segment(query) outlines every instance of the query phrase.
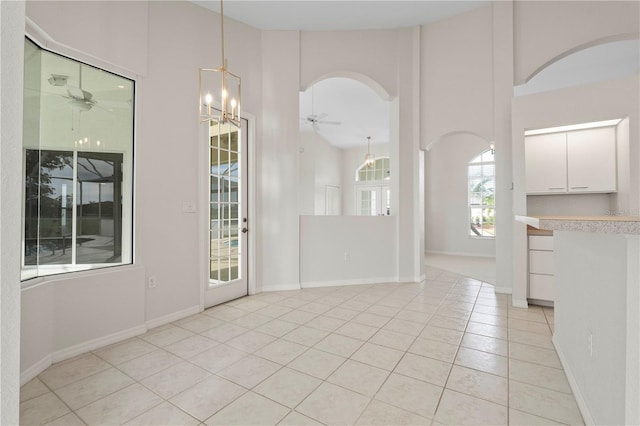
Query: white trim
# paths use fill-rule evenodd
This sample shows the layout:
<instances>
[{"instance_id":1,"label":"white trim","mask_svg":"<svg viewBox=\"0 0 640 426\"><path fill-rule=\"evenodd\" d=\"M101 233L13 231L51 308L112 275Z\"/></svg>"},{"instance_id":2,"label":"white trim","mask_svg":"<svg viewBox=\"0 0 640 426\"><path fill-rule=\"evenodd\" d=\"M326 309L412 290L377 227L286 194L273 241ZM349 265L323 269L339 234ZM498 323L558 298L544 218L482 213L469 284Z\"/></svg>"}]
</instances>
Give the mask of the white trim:
<instances>
[{"instance_id":1,"label":"white trim","mask_svg":"<svg viewBox=\"0 0 640 426\"><path fill-rule=\"evenodd\" d=\"M494 285L494 292L496 293L503 294L507 294L511 295L513 290L511 287L498 287Z\"/></svg>"},{"instance_id":2,"label":"white trim","mask_svg":"<svg viewBox=\"0 0 640 426\"><path fill-rule=\"evenodd\" d=\"M20 373L20 386L22 386L31 380L36 377L45 370L52 365L52 356L53 355L49 354L36 363Z\"/></svg>"},{"instance_id":3,"label":"white trim","mask_svg":"<svg viewBox=\"0 0 640 426\"><path fill-rule=\"evenodd\" d=\"M95 66L126 77L135 80L139 74L135 70L129 69L87 53L57 41L31 19L27 16L25 20L25 33L29 38L37 43L40 47L44 47L49 50L72 59L87 63L90 62Z\"/></svg>"},{"instance_id":4,"label":"white trim","mask_svg":"<svg viewBox=\"0 0 640 426\"><path fill-rule=\"evenodd\" d=\"M522 300L518 299L512 299L512 305L513 307L524 308L528 308L528 303L526 299Z\"/></svg>"},{"instance_id":5,"label":"white trim","mask_svg":"<svg viewBox=\"0 0 640 426\"><path fill-rule=\"evenodd\" d=\"M301 285L297 283L290 283L292 284L276 285L265 285L263 284L262 288L262 292L269 292L284 291L299 290L301 289Z\"/></svg>"},{"instance_id":6,"label":"white trim","mask_svg":"<svg viewBox=\"0 0 640 426\"><path fill-rule=\"evenodd\" d=\"M480 254L476 253L458 252L453 252L433 250L425 250L425 255L432 254L448 255L455 256L479 257L482 258L494 258L495 260L496 255Z\"/></svg>"},{"instance_id":7,"label":"white trim","mask_svg":"<svg viewBox=\"0 0 640 426\"><path fill-rule=\"evenodd\" d=\"M146 320L146 325L147 329L150 329L173 322L201 312L200 304L178 311L150 320Z\"/></svg>"},{"instance_id":8,"label":"white trim","mask_svg":"<svg viewBox=\"0 0 640 426\"><path fill-rule=\"evenodd\" d=\"M355 279L345 280L325 281L305 282L301 283L300 287L304 288L331 287L336 286L362 285L367 284L392 283L398 282L397 277L378 277L374 278ZM411 280L407 282L415 282Z\"/></svg>"},{"instance_id":9,"label":"white trim","mask_svg":"<svg viewBox=\"0 0 640 426\"><path fill-rule=\"evenodd\" d=\"M127 339L147 332L147 326L143 324L138 326L134 327L84 342L54 352L47 355L39 361L25 370L21 372L20 378L21 386L36 377L54 363L60 362L74 357Z\"/></svg>"},{"instance_id":10,"label":"white trim","mask_svg":"<svg viewBox=\"0 0 640 426\"><path fill-rule=\"evenodd\" d=\"M84 342L52 353L51 358L52 362L56 363L91 351L97 349L113 344L144 333L148 330L145 325L140 325L135 327L104 336Z\"/></svg>"},{"instance_id":11,"label":"white trim","mask_svg":"<svg viewBox=\"0 0 640 426\"><path fill-rule=\"evenodd\" d=\"M595 425L596 423L591 414L585 399L575 379L575 377L565 356L556 338L555 334L552 339L555 349L565 373L579 409L586 425Z\"/></svg>"},{"instance_id":12,"label":"white trim","mask_svg":"<svg viewBox=\"0 0 640 426\"><path fill-rule=\"evenodd\" d=\"M414 276L410 277L398 277L392 280L391 282L407 283L419 283L425 280L426 278L426 274L422 274L424 275L418 277Z\"/></svg>"}]
</instances>

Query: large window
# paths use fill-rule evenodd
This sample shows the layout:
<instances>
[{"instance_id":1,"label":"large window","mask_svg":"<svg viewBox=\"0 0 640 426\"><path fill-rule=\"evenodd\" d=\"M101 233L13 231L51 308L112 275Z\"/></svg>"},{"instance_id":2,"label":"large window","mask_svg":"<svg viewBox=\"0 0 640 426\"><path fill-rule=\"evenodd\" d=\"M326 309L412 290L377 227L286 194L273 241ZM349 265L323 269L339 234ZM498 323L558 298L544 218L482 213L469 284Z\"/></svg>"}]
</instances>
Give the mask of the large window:
<instances>
[{"instance_id":1,"label":"large window","mask_svg":"<svg viewBox=\"0 0 640 426\"><path fill-rule=\"evenodd\" d=\"M24 130L24 188L22 280L40 276L132 263L132 178L134 81L43 49L27 39L25 45Z\"/></svg>"},{"instance_id":2,"label":"large window","mask_svg":"<svg viewBox=\"0 0 640 426\"><path fill-rule=\"evenodd\" d=\"M468 192L469 230L469 235L473 237L487 237L491 238L495 237L495 168L494 155L492 150L488 150L472 159L468 166Z\"/></svg>"}]
</instances>

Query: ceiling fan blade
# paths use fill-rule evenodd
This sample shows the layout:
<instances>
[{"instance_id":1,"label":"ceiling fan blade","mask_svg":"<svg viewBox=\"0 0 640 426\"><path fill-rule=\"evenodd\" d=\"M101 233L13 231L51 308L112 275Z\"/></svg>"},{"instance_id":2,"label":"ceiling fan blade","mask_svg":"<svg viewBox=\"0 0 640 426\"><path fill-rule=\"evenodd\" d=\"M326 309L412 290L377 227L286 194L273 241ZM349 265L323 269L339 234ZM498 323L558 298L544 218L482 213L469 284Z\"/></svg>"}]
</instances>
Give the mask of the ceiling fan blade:
<instances>
[{"instance_id":1,"label":"ceiling fan blade","mask_svg":"<svg viewBox=\"0 0 640 426\"><path fill-rule=\"evenodd\" d=\"M341 125L341 122L335 121L318 121L318 124L322 124L337 125Z\"/></svg>"},{"instance_id":2,"label":"ceiling fan blade","mask_svg":"<svg viewBox=\"0 0 640 426\"><path fill-rule=\"evenodd\" d=\"M315 120L317 121L321 120L329 115L326 113L322 113L318 115L314 115Z\"/></svg>"},{"instance_id":3,"label":"ceiling fan blade","mask_svg":"<svg viewBox=\"0 0 640 426\"><path fill-rule=\"evenodd\" d=\"M84 95L84 91L80 88L68 85L67 86L67 92L70 97L74 99L80 100L84 100L85 96Z\"/></svg>"}]
</instances>

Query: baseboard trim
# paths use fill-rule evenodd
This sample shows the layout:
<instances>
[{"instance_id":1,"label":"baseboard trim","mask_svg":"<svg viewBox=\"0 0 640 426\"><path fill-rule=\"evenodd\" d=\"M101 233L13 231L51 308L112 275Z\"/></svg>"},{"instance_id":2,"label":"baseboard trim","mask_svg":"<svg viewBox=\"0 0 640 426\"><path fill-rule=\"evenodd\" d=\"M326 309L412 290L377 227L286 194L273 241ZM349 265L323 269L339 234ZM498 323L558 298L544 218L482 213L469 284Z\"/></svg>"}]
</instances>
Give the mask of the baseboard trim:
<instances>
[{"instance_id":1,"label":"baseboard trim","mask_svg":"<svg viewBox=\"0 0 640 426\"><path fill-rule=\"evenodd\" d=\"M146 325L147 329L150 329L167 324L201 312L200 305L196 305L191 307L166 315L146 321Z\"/></svg>"},{"instance_id":2,"label":"baseboard trim","mask_svg":"<svg viewBox=\"0 0 640 426\"><path fill-rule=\"evenodd\" d=\"M295 290L300 290L301 288L300 284L296 283L291 283L293 284L279 285L263 285L261 291L264 292L290 291Z\"/></svg>"},{"instance_id":3,"label":"baseboard trim","mask_svg":"<svg viewBox=\"0 0 640 426\"><path fill-rule=\"evenodd\" d=\"M301 283L301 288L307 288L330 287L339 286L360 285L371 284L388 283L394 283L399 281L396 277L378 277L376 278L371 278L357 279L345 280L323 281L305 282Z\"/></svg>"},{"instance_id":4,"label":"baseboard trim","mask_svg":"<svg viewBox=\"0 0 640 426\"><path fill-rule=\"evenodd\" d=\"M39 361L25 370L21 372L20 377L20 387L27 383L31 380L36 377L45 370L52 365L52 358L51 354L49 354L43 358Z\"/></svg>"},{"instance_id":5,"label":"baseboard trim","mask_svg":"<svg viewBox=\"0 0 640 426\"><path fill-rule=\"evenodd\" d=\"M47 355L39 361L22 372L20 378L21 385L23 385L37 376L53 364L59 362L69 359L74 357L127 339L144 333L148 330L144 324L131 328L74 345L64 349L56 351Z\"/></svg>"},{"instance_id":6,"label":"baseboard trim","mask_svg":"<svg viewBox=\"0 0 640 426\"><path fill-rule=\"evenodd\" d=\"M111 344L116 343L144 333L148 330L145 325L140 325L135 327L117 332L112 334L87 341L58 351L51 353L52 363L56 363L91 351Z\"/></svg>"},{"instance_id":7,"label":"baseboard trim","mask_svg":"<svg viewBox=\"0 0 640 426\"><path fill-rule=\"evenodd\" d=\"M417 277L416 276L410 277L399 277L396 279L391 282L408 283L419 283L425 280L426 278L426 274Z\"/></svg>"},{"instance_id":8,"label":"baseboard trim","mask_svg":"<svg viewBox=\"0 0 640 426\"><path fill-rule=\"evenodd\" d=\"M570 367L570 365L567 361L561 346L558 342L555 334L552 338L552 342L554 346L567 378L579 409L586 425L595 425L596 423L593 418L588 407L585 399L575 379L575 377Z\"/></svg>"},{"instance_id":9,"label":"baseboard trim","mask_svg":"<svg viewBox=\"0 0 640 426\"><path fill-rule=\"evenodd\" d=\"M524 308L528 308L528 303L526 299L522 300L518 299L512 299L512 305L513 307Z\"/></svg>"},{"instance_id":10,"label":"baseboard trim","mask_svg":"<svg viewBox=\"0 0 640 426\"><path fill-rule=\"evenodd\" d=\"M510 287L500 287L494 286L494 289L495 293L512 295L511 294L513 289Z\"/></svg>"},{"instance_id":11,"label":"baseboard trim","mask_svg":"<svg viewBox=\"0 0 640 426\"><path fill-rule=\"evenodd\" d=\"M456 256L479 257L480 258L494 258L495 260L496 255L480 254L476 253L458 252L439 251L435 250L426 250L424 254L426 255L433 254L447 255Z\"/></svg>"}]
</instances>

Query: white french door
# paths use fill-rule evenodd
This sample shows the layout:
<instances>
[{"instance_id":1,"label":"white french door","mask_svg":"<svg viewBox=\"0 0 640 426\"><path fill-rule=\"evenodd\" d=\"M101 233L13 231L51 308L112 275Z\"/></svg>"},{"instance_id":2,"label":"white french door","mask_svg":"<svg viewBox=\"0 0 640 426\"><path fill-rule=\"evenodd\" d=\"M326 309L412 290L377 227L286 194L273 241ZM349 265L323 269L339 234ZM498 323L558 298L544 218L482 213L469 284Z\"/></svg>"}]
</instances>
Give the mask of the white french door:
<instances>
[{"instance_id":1,"label":"white french door","mask_svg":"<svg viewBox=\"0 0 640 426\"><path fill-rule=\"evenodd\" d=\"M242 118L240 130L232 125L211 122L209 129L209 178L208 182L209 206L208 271L208 284L205 289L204 302L205 308L219 304L248 294L248 234L250 227L247 214L248 210L247 167L247 149L248 121Z\"/></svg>"},{"instance_id":2,"label":"white french door","mask_svg":"<svg viewBox=\"0 0 640 426\"><path fill-rule=\"evenodd\" d=\"M356 209L357 215L364 216L381 216L390 215L390 189L389 185L369 186L371 185L363 186L356 186Z\"/></svg>"}]
</instances>

